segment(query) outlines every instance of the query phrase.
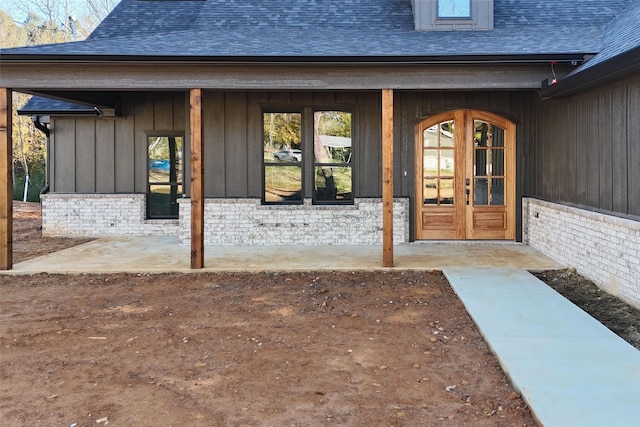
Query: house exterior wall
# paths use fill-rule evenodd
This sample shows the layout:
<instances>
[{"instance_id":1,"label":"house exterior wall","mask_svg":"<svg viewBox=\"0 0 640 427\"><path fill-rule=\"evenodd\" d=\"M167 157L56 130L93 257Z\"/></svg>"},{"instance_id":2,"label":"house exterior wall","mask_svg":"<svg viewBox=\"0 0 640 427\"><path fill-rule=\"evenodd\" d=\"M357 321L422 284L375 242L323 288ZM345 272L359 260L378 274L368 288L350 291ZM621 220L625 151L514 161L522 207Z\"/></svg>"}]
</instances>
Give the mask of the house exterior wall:
<instances>
[{"instance_id":1,"label":"house exterior wall","mask_svg":"<svg viewBox=\"0 0 640 427\"><path fill-rule=\"evenodd\" d=\"M592 280L600 287L636 306L640 306L640 95L640 76L637 74L610 85L569 97L537 101L536 112L538 127L534 144L529 153L533 161L529 171L531 182L527 195L535 197L524 201L525 242Z\"/></svg>"},{"instance_id":2,"label":"house exterior wall","mask_svg":"<svg viewBox=\"0 0 640 427\"><path fill-rule=\"evenodd\" d=\"M179 230L178 220L146 220L145 194L57 194L51 193L41 195L42 209L42 232L44 236L83 237L99 237L123 235L177 235Z\"/></svg>"},{"instance_id":3,"label":"house exterior wall","mask_svg":"<svg viewBox=\"0 0 640 427\"><path fill-rule=\"evenodd\" d=\"M88 117L52 117L50 152L49 156L50 168L49 184L51 193L63 193L105 194L110 193L145 193L147 184L147 133L154 130L177 131L185 131L186 109L186 95L182 92L165 93L161 92L151 93L131 93L123 95L123 117L115 119L100 119Z\"/></svg>"},{"instance_id":4,"label":"house exterior wall","mask_svg":"<svg viewBox=\"0 0 640 427\"><path fill-rule=\"evenodd\" d=\"M616 83L570 97L547 100L538 100L536 107L537 127L534 150L530 153L535 160L531 168L532 185L527 195L555 202L564 202L617 213L640 219L640 142L640 73Z\"/></svg>"},{"instance_id":5,"label":"house exterior wall","mask_svg":"<svg viewBox=\"0 0 640 427\"><path fill-rule=\"evenodd\" d=\"M207 199L205 203L205 222L204 238L207 245L382 245L382 199L360 198L355 200L354 205L346 206L312 205L311 199L306 199L303 205L291 206L261 205L260 199ZM394 200L394 244L409 242L409 199L399 198ZM179 236L181 244L188 244L190 240L190 216L191 210L190 199L185 198L180 200L180 225Z\"/></svg>"},{"instance_id":6,"label":"house exterior wall","mask_svg":"<svg viewBox=\"0 0 640 427\"><path fill-rule=\"evenodd\" d=\"M204 91L203 98L205 196L210 199L251 199L257 204L262 196L262 112L266 110L281 111L301 110L305 120L312 120L312 109L345 109L353 112L353 184L355 199L380 198L382 193L381 158L381 95L379 91L343 92L242 92ZM163 131L185 132L185 183L190 182L189 155L189 124L186 94L182 92L141 92L123 94L124 117L116 119L78 118L55 118L53 128L51 191L56 194L145 194L147 189L147 134ZM415 125L425 118L443 111L462 108L486 110L500 114L517 123L517 178L518 198L527 187L525 176L528 158L525 154L532 144L534 93L529 91L480 92L395 91L394 142L394 197L412 200L414 192ZM311 179L306 179L305 197L311 196ZM408 222L409 241L413 239L413 221ZM520 237L520 212L518 207L518 241ZM409 203L407 215L412 216L413 204ZM347 210L351 207L339 206L334 211ZM306 141L312 141L313 135L303 135ZM185 197L189 195L189 186L185 185Z\"/></svg>"},{"instance_id":7,"label":"house exterior wall","mask_svg":"<svg viewBox=\"0 0 640 427\"><path fill-rule=\"evenodd\" d=\"M568 267L575 268L578 273L591 280L605 291L622 299L640 309L640 222L592 210L530 198L523 199L525 222L525 242Z\"/></svg>"}]
</instances>

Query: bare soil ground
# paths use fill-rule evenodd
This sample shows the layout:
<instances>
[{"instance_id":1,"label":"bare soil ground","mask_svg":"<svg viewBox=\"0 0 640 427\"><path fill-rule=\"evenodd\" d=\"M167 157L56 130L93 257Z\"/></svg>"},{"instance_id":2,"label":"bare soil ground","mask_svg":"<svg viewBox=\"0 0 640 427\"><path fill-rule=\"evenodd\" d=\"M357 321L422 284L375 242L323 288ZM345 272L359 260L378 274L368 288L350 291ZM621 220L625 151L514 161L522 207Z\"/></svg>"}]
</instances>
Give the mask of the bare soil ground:
<instances>
[{"instance_id":1,"label":"bare soil ground","mask_svg":"<svg viewBox=\"0 0 640 427\"><path fill-rule=\"evenodd\" d=\"M306 273L113 275L0 275L0 425L88 426L93 425L298 426L323 425L536 426L528 408L514 391L465 310L440 273L352 273L310 272ZM16 262L79 243L78 239L43 239L38 231L39 205L18 203L15 208L14 249ZM543 278L565 283L571 272L546 272Z\"/></svg>"}]
</instances>

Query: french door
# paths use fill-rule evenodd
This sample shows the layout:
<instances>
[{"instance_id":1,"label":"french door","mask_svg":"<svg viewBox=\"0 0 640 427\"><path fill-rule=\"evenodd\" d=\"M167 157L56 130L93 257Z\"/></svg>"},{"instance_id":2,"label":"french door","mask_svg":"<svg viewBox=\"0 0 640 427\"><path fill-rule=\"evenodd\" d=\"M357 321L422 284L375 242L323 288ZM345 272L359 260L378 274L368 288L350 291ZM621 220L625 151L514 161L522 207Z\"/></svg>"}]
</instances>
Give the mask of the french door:
<instances>
[{"instance_id":1,"label":"french door","mask_svg":"<svg viewBox=\"0 0 640 427\"><path fill-rule=\"evenodd\" d=\"M515 240L515 124L500 116L487 112L472 110L457 110L436 115L424 120L416 126L416 211L416 239L460 239Z\"/></svg>"}]
</instances>

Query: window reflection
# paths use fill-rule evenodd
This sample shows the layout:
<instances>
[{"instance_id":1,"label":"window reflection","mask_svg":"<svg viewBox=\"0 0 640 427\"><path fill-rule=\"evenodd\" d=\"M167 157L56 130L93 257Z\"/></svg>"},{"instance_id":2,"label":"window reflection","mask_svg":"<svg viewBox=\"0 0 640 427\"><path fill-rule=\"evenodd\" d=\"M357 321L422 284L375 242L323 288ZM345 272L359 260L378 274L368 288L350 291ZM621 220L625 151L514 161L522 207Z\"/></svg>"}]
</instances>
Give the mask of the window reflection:
<instances>
[{"instance_id":1,"label":"window reflection","mask_svg":"<svg viewBox=\"0 0 640 427\"><path fill-rule=\"evenodd\" d=\"M264 187L263 200L267 203L302 203L303 198L302 175L302 168L303 152L302 148L301 113L293 112L265 112L263 116L263 139Z\"/></svg>"},{"instance_id":2,"label":"window reflection","mask_svg":"<svg viewBox=\"0 0 640 427\"><path fill-rule=\"evenodd\" d=\"M450 120L435 125L423 131L423 201L425 205L449 205L454 204L455 162L454 137L454 121Z\"/></svg>"},{"instance_id":3,"label":"window reflection","mask_svg":"<svg viewBox=\"0 0 640 427\"><path fill-rule=\"evenodd\" d=\"M147 218L177 218L179 214L179 207L177 201L182 194L183 168L183 136L149 136L147 140L148 161L147 212Z\"/></svg>"},{"instance_id":4,"label":"window reflection","mask_svg":"<svg viewBox=\"0 0 640 427\"><path fill-rule=\"evenodd\" d=\"M505 150L504 143L504 138L505 134L504 129L497 126L481 120L474 120L474 173L475 177L474 184L474 205L495 206L504 205Z\"/></svg>"},{"instance_id":5,"label":"window reflection","mask_svg":"<svg viewBox=\"0 0 640 427\"><path fill-rule=\"evenodd\" d=\"M351 160L352 162L352 113L343 111L315 111L314 119L314 202L353 202L353 197Z\"/></svg>"}]
</instances>

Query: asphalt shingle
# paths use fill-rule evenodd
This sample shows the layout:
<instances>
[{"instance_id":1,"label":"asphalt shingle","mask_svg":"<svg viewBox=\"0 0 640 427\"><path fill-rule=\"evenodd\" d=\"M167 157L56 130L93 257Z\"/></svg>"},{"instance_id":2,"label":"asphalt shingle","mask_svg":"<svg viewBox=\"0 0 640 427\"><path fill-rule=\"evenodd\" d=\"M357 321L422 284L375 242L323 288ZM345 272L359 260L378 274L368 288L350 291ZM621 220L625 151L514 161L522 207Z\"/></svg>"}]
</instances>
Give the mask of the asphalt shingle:
<instances>
[{"instance_id":1,"label":"asphalt shingle","mask_svg":"<svg viewBox=\"0 0 640 427\"><path fill-rule=\"evenodd\" d=\"M411 0L172 0L123 0L86 41L6 50L2 53L66 55L142 56L259 58L264 57L316 57L321 58L486 55L513 55L598 53L602 50L606 26L626 7L639 0L579 0L559 3L555 0L494 0L494 31L418 32L414 30ZM637 29L638 21L618 17L620 23Z\"/></svg>"}]
</instances>

